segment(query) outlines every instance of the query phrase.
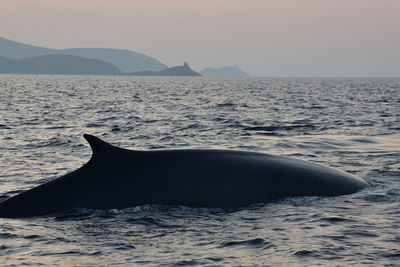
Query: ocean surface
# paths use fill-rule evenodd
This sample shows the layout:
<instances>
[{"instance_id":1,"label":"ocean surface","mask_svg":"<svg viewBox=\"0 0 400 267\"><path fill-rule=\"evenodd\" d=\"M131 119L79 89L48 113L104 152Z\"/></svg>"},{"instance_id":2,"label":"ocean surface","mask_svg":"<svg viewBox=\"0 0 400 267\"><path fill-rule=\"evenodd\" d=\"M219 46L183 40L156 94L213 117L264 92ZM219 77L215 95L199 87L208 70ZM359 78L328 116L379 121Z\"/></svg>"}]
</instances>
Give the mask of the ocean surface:
<instances>
[{"instance_id":1,"label":"ocean surface","mask_svg":"<svg viewBox=\"0 0 400 267\"><path fill-rule=\"evenodd\" d=\"M288 156L329 165L364 178L372 186L358 193L337 197L307 197L289 198L235 210L210 209L175 206L144 206L118 210L79 210L67 214L25 219L0 219L0 266L319 266L400 266L400 79L350 79L263 78L229 79L153 77L0 75L0 199L4 199L77 169L89 160L92 152L83 138L83 133L94 134L111 143L126 148L139 149L200 148L224 148L257 151Z\"/></svg>"}]
</instances>

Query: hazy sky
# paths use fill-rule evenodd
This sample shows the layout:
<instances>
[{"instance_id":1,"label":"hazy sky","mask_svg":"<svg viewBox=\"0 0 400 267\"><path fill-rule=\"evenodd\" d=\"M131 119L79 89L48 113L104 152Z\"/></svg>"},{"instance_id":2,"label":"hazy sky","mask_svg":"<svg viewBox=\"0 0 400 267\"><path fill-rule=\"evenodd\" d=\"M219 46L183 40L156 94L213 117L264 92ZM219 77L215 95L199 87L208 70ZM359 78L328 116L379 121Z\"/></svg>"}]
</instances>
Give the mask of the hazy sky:
<instances>
[{"instance_id":1,"label":"hazy sky","mask_svg":"<svg viewBox=\"0 0 400 267\"><path fill-rule=\"evenodd\" d=\"M86 47L98 47L121 48L141 52L156 58L169 66L182 64L186 60L197 72L206 67L217 67L236 64L244 70L255 76L395 76L400 77L400 0L197 0L13 0L0 0L0 36L26 43L53 48Z\"/></svg>"}]
</instances>

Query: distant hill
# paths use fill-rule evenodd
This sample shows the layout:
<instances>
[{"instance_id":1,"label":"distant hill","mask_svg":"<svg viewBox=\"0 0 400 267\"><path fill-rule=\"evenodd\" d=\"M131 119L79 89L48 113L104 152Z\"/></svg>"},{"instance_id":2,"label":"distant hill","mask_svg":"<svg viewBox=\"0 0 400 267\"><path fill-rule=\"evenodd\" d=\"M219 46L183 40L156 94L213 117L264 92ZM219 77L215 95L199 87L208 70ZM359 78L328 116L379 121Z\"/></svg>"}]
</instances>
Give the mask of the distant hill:
<instances>
[{"instance_id":1,"label":"distant hill","mask_svg":"<svg viewBox=\"0 0 400 267\"><path fill-rule=\"evenodd\" d=\"M50 54L54 54L58 52L56 49L52 49L25 44L18 42L17 42L3 38L0 37L0 56L9 58L13 59L17 59L29 57L34 57L42 55Z\"/></svg>"},{"instance_id":2,"label":"distant hill","mask_svg":"<svg viewBox=\"0 0 400 267\"><path fill-rule=\"evenodd\" d=\"M156 59L152 58L148 56L137 52L126 50L117 49L101 48L73 48L61 50L61 53L66 54L75 55L88 58L104 60L116 66L124 72L149 71L158 71L167 68L167 66Z\"/></svg>"},{"instance_id":3,"label":"distant hill","mask_svg":"<svg viewBox=\"0 0 400 267\"><path fill-rule=\"evenodd\" d=\"M226 67L216 68L206 68L201 71L201 73L203 76L214 77L250 77L250 75L249 75L236 66L224 66Z\"/></svg>"},{"instance_id":4,"label":"distant hill","mask_svg":"<svg viewBox=\"0 0 400 267\"><path fill-rule=\"evenodd\" d=\"M91 59L97 59L109 62L117 67L124 72L149 71L159 71L168 67L156 59L137 52L126 50L102 48L84 48L58 49L47 48L25 44L0 37L0 56L15 59L20 59L30 57L35 57L44 55L55 54L74 55Z\"/></svg>"},{"instance_id":5,"label":"distant hill","mask_svg":"<svg viewBox=\"0 0 400 267\"><path fill-rule=\"evenodd\" d=\"M100 75L117 75L124 74L117 67L105 61L94 59L89 59L77 56L69 55L54 54L50 55L45 55L20 59L12 59L4 57L0 57L0 73L13 74L77 74Z\"/></svg>"},{"instance_id":6,"label":"distant hill","mask_svg":"<svg viewBox=\"0 0 400 267\"><path fill-rule=\"evenodd\" d=\"M181 66L170 67L172 68L167 68L163 70L155 72L147 71L135 72L129 73L126 75L141 76L202 76L201 74L192 70L186 62Z\"/></svg>"}]
</instances>

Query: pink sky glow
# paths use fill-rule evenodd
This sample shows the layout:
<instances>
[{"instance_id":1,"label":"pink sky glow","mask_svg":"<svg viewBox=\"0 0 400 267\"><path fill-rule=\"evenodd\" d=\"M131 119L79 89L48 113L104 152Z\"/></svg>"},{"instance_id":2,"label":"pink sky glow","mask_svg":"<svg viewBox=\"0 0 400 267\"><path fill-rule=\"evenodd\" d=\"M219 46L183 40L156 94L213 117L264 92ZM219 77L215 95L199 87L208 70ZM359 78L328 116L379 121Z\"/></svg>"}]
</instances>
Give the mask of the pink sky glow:
<instances>
[{"instance_id":1,"label":"pink sky glow","mask_svg":"<svg viewBox=\"0 0 400 267\"><path fill-rule=\"evenodd\" d=\"M198 71L205 67L217 67L236 64L254 76L400 76L400 0L337 0L333 1L311 0L206 0L199 1L185 0L112 0L2 0L0 4L0 36L25 43L54 48L83 47L98 47L121 48L141 52L156 58L170 66L187 61Z\"/></svg>"}]
</instances>

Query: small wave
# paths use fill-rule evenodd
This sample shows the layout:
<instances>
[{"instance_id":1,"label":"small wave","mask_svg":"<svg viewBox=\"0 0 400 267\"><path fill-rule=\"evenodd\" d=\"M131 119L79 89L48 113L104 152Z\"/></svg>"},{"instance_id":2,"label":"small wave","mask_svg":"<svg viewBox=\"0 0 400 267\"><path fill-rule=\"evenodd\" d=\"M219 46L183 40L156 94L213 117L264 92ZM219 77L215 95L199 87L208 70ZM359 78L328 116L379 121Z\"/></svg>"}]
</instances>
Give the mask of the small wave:
<instances>
[{"instance_id":1,"label":"small wave","mask_svg":"<svg viewBox=\"0 0 400 267\"><path fill-rule=\"evenodd\" d=\"M157 219L149 217L145 217L143 218L131 218L126 220L127 223L133 224L137 224L146 226L150 226L160 228L176 228L181 226L177 225L168 224L159 219Z\"/></svg>"},{"instance_id":2,"label":"small wave","mask_svg":"<svg viewBox=\"0 0 400 267\"><path fill-rule=\"evenodd\" d=\"M363 197L364 199L365 200L373 202L386 202L388 197L388 194L386 193L372 193L368 194Z\"/></svg>"},{"instance_id":3,"label":"small wave","mask_svg":"<svg viewBox=\"0 0 400 267\"><path fill-rule=\"evenodd\" d=\"M248 131L252 131L271 132L288 131L307 130L312 130L316 128L316 126L312 124L295 124L291 125L281 125L261 126L243 126L242 129Z\"/></svg>"},{"instance_id":4,"label":"small wave","mask_svg":"<svg viewBox=\"0 0 400 267\"><path fill-rule=\"evenodd\" d=\"M103 124L93 123L89 123L85 125L87 126L85 127L92 128L97 128L105 126Z\"/></svg>"},{"instance_id":5,"label":"small wave","mask_svg":"<svg viewBox=\"0 0 400 267\"><path fill-rule=\"evenodd\" d=\"M117 125L113 125L115 126L112 126L111 132L119 132L123 130Z\"/></svg>"},{"instance_id":6,"label":"small wave","mask_svg":"<svg viewBox=\"0 0 400 267\"><path fill-rule=\"evenodd\" d=\"M10 233L0 233L0 239L10 239L19 237L18 235Z\"/></svg>"},{"instance_id":7,"label":"small wave","mask_svg":"<svg viewBox=\"0 0 400 267\"><path fill-rule=\"evenodd\" d=\"M400 258L400 250L396 250L398 251L394 251L393 253L385 253L383 256L387 258Z\"/></svg>"},{"instance_id":8,"label":"small wave","mask_svg":"<svg viewBox=\"0 0 400 267\"><path fill-rule=\"evenodd\" d=\"M69 250L60 252L40 252L34 253L31 255L36 256L42 257L51 256L59 256L76 255L83 256L92 255L92 253L86 253L80 250L74 249L73 250Z\"/></svg>"},{"instance_id":9,"label":"small wave","mask_svg":"<svg viewBox=\"0 0 400 267\"><path fill-rule=\"evenodd\" d=\"M55 221L64 221L73 220L75 221L80 220L84 220L92 217L92 215L90 214L69 214L65 215L61 215L54 218Z\"/></svg>"},{"instance_id":10,"label":"small wave","mask_svg":"<svg viewBox=\"0 0 400 267\"><path fill-rule=\"evenodd\" d=\"M164 142L168 141L172 141L176 139L175 138L174 136L165 136L161 138L160 137L159 141Z\"/></svg>"},{"instance_id":11,"label":"small wave","mask_svg":"<svg viewBox=\"0 0 400 267\"><path fill-rule=\"evenodd\" d=\"M335 241L339 242L343 242L348 239L348 237L344 235L321 235L318 237L322 237L321 238Z\"/></svg>"},{"instance_id":12,"label":"small wave","mask_svg":"<svg viewBox=\"0 0 400 267\"><path fill-rule=\"evenodd\" d=\"M320 110L325 109L328 107L317 105L313 105L305 108L308 109L319 109Z\"/></svg>"},{"instance_id":13,"label":"small wave","mask_svg":"<svg viewBox=\"0 0 400 267\"><path fill-rule=\"evenodd\" d=\"M375 238L379 237L379 235L366 230L363 230L350 229L343 231L343 234L350 237L353 236L353 237L370 238Z\"/></svg>"},{"instance_id":14,"label":"small wave","mask_svg":"<svg viewBox=\"0 0 400 267\"><path fill-rule=\"evenodd\" d=\"M231 241L222 243L221 245L222 249L224 247L246 246L260 248L266 247L267 246L271 244L271 243L261 238L256 238L254 239L238 241Z\"/></svg>"},{"instance_id":15,"label":"small wave","mask_svg":"<svg viewBox=\"0 0 400 267\"><path fill-rule=\"evenodd\" d=\"M173 263L172 267L173 266L197 266L201 265L201 262L200 262L196 260L182 260L184 261L180 261Z\"/></svg>"},{"instance_id":16,"label":"small wave","mask_svg":"<svg viewBox=\"0 0 400 267\"><path fill-rule=\"evenodd\" d=\"M243 130L252 131L276 131L282 129L282 126L253 126L251 127L243 127Z\"/></svg>"},{"instance_id":17,"label":"small wave","mask_svg":"<svg viewBox=\"0 0 400 267\"><path fill-rule=\"evenodd\" d=\"M34 234L30 235L20 235L9 233L0 233L0 240L3 239L10 239L21 238L31 240L40 238L42 236Z\"/></svg>"},{"instance_id":18,"label":"small wave","mask_svg":"<svg viewBox=\"0 0 400 267\"><path fill-rule=\"evenodd\" d=\"M24 239L29 239L29 240L33 239L37 239L41 237L40 235L36 235L35 234L31 235L23 236Z\"/></svg>"},{"instance_id":19,"label":"small wave","mask_svg":"<svg viewBox=\"0 0 400 267\"><path fill-rule=\"evenodd\" d=\"M48 126L50 127L46 127L46 129L55 130L64 129L73 128L70 126Z\"/></svg>"},{"instance_id":20,"label":"small wave","mask_svg":"<svg viewBox=\"0 0 400 267\"><path fill-rule=\"evenodd\" d=\"M57 214L56 217L53 218L53 220L58 221L79 220L84 220L90 218L94 216L96 212L96 210L89 209L85 208L78 208L68 211L64 212L60 214Z\"/></svg>"},{"instance_id":21,"label":"small wave","mask_svg":"<svg viewBox=\"0 0 400 267\"><path fill-rule=\"evenodd\" d=\"M369 181L369 184L371 186L353 195L358 199L361 199L368 202L372 202L374 205L380 203L390 202L390 203L394 201L394 202L398 201L400 193L400 189L398 186L388 185L389 184L373 181Z\"/></svg>"},{"instance_id":22,"label":"small wave","mask_svg":"<svg viewBox=\"0 0 400 267\"><path fill-rule=\"evenodd\" d=\"M318 253L317 251L309 250L299 250L294 253L295 256L304 257L313 257L319 254Z\"/></svg>"},{"instance_id":23,"label":"small wave","mask_svg":"<svg viewBox=\"0 0 400 267\"><path fill-rule=\"evenodd\" d=\"M47 147L55 147L66 146L70 146L74 143L70 140L55 137L48 140L43 141L36 144L34 144L30 145L36 147L34 148Z\"/></svg>"},{"instance_id":24,"label":"small wave","mask_svg":"<svg viewBox=\"0 0 400 267\"><path fill-rule=\"evenodd\" d=\"M350 141L364 144L375 144L379 143L379 142L370 138L354 138L350 139Z\"/></svg>"},{"instance_id":25,"label":"small wave","mask_svg":"<svg viewBox=\"0 0 400 267\"><path fill-rule=\"evenodd\" d=\"M219 108L234 107L237 105L234 103L228 102L224 102L226 103L220 103L215 106L215 107Z\"/></svg>"},{"instance_id":26,"label":"small wave","mask_svg":"<svg viewBox=\"0 0 400 267\"><path fill-rule=\"evenodd\" d=\"M340 217L324 217L326 218L322 218L319 220L326 222L333 223L350 222L354 222L354 220L350 219L348 219Z\"/></svg>"},{"instance_id":27,"label":"small wave","mask_svg":"<svg viewBox=\"0 0 400 267\"><path fill-rule=\"evenodd\" d=\"M175 132L179 132L189 130L197 130L199 131L205 128L205 126L199 123L193 123L193 124L183 127L180 128L175 130Z\"/></svg>"},{"instance_id":28,"label":"small wave","mask_svg":"<svg viewBox=\"0 0 400 267\"><path fill-rule=\"evenodd\" d=\"M110 244L111 247L113 247L113 249L118 250L129 250L136 249L136 247L132 245L124 243L113 243L115 244Z\"/></svg>"},{"instance_id":29,"label":"small wave","mask_svg":"<svg viewBox=\"0 0 400 267\"><path fill-rule=\"evenodd\" d=\"M12 129L6 125L0 124L0 129Z\"/></svg>"},{"instance_id":30,"label":"small wave","mask_svg":"<svg viewBox=\"0 0 400 267\"><path fill-rule=\"evenodd\" d=\"M111 129L111 132L129 132L133 130L134 128L135 127L129 126L123 126L117 125L113 125Z\"/></svg>"}]
</instances>

